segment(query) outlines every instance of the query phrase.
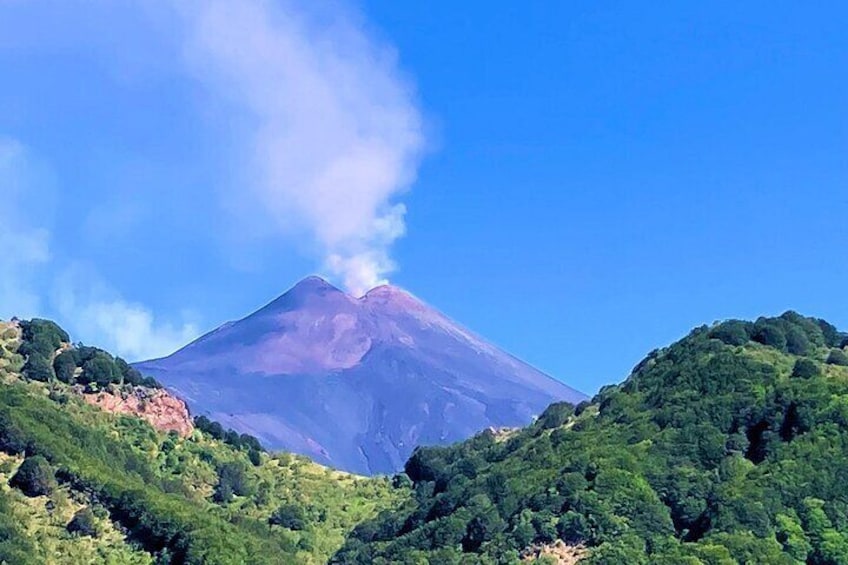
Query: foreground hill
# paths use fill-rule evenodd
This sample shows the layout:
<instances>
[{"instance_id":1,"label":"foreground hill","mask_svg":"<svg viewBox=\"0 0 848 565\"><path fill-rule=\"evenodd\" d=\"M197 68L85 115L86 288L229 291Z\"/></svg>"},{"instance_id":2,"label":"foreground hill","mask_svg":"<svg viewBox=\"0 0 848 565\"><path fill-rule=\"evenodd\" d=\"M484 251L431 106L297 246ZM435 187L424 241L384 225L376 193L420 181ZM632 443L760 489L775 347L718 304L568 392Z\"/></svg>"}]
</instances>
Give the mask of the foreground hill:
<instances>
[{"instance_id":1,"label":"foreground hill","mask_svg":"<svg viewBox=\"0 0 848 565\"><path fill-rule=\"evenodd\" d=\"M406 472L414 482L415 495L401 511L388 512L358 527L333 562L342 563L504 563L546 554L559 555L561 563L644 564L778 564L845 565L848 559L848 339L828 323L790 313L752 323L735 321L698 329L670 347L650 353L621 385L604 388L589 404L553 404L531 427L501 436L488 432L455 446L417 449L406 465Z\"/></svg>"},{"instance_id":2,"label":"foreground hill","mask_svg":"<svg viewBox=\"0 0 848 565\"><path fill-rule=\"evenodd\" d=\"M120 360L97 348L71 347L66 333L50 322L36 321L0 325L0 564L84 563L137 564L170 563L221 564L266 563L323 563L343 543L345 535L358 523L400 503L409 491L393 487L387 479L368 479L334 471L297 456L264 453L254 438L229 431L203 417L191 423L180 420L185 407Z\"/></svg>"},{"instance_id":3,"label":"foreground hill","mask_svg":"<svg viewBox=\"0 0 848 565\"><path fill-rule=\"evenodd\" d=\"M232 428L258 437L266 447L304 454L326 465L363 474L398 472L416 445L443 445L465 439L486 428L526 425L553 401L580 402L585 396L514 358L461 327L406 292L392 286L380 286L357 300L317 277L310 277L264 308L242 320L222 326L168 357L135 365L141 372L154 376L188 402L194 413L204 414Z\"/></svg>"}]
</instances>

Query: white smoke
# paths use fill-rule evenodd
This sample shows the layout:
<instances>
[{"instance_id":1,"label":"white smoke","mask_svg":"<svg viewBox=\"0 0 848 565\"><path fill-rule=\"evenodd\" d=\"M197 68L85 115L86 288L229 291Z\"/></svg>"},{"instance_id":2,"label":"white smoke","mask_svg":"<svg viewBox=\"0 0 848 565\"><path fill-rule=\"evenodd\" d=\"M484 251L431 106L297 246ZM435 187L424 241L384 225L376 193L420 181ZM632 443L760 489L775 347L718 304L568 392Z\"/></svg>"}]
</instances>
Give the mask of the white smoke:
<instances>
[{"instance_id":1,"label":"white smoke","mask_svg":"<svg viewBox=\"0 0 848 565\"><path fill-rule=\"evenodd\" d=\"M140 304L126 301L92 270L75 264L53 280L49 300L44 299L40 290L46 290L45 279L54 278L57 259L50 251L51 231L45 225L43 216L49 216L55 194L46 186L45 176L28 148L17 140L0 137L0 256L0 318L45 316L51 306L71 332L134 361L169 354L200 334L195 324L187 322L177 325L155 319L151 310Z\"/></svg>"},{"instance_id":2,"label":"white smoke","mask_svg":"<svg viewBox=\"0 0 848 565\"><path fill-rule=\"evenodd\" d=\"M394 50L369 38L353 17L339 12L319 20L285 2L273 4L262 0L220 0L180 6L179 11L189 28L185 55L195 77L215 96L220 96L233 116L244 114L251 125L247 169L256 173L245 178L244 188L229 201L249 211L251 223L263 216L270 220L275 234L306 230L323 256L324 266L341 279L350 291L360 294L383 281L395 267L388 252L393 242L404 234L405 207L395 199L413 182L424 144L423 125L411 88L399 73Z\"/></svg>"},{"instance_id":3,"label":"white smoke","mask_svg":"<svg viewBox=\"0 0 848 565\"><path fill-rule=\"evenodd\" d=\"M77 262L70 265L56 278L51 296L53 304L69 331L74 335L84 336L89 343L103 347L132 361L162 357L171 353L200 335L197 325L187 320L183 313L181 323L173 323L157 318L151 309L140 303L129 301L102 279L95 269L89 265Z\"/></svg>"}]
</instances>

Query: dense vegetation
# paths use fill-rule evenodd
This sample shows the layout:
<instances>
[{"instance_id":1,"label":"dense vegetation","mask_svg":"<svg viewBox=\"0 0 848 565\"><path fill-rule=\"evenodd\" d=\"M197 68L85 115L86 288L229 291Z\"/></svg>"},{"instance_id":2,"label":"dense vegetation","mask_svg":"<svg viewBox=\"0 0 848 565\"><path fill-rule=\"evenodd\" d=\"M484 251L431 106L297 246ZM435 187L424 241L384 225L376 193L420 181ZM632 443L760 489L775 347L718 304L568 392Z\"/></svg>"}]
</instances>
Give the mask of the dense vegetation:
<instances>
[{"instance_id":1,"label":"dense vegetation","mask_svg":"<svg viewBox=\"0 0 848 565\"><path fill-rule=\"evenodd\" d=\"M80 396L90 383L122 387L147 384L143 378L123 369L119 360L91 348L69 348L68 336L51 322L36 321L0 326L0 563L91 562L118 563L323 563L343 542L345 535L358 523L402 502L409 491L393 487L389 479L365 479L325 469L297 456L265 454L254 438L220 430L207 420L188 437L156 431L144 421L131 416L109 414L87 404ZM20 369L33 367L32 358L42 356L51 368L69 352L75 369L45 375ZM298 517L300 522L279 521L280 515Z\"/></svg>"},{"instance_id":2,"label":"dense vegetation","mask_svg":"<svg viewBox=\"0 0 848 565\"><path fill-rule=\"evenodd\" d=\"M763 318L754 322L733 321L698 329L670 347L650 353L623 384L604 388L591 402L575 407L553 404L531 427L505 435L488 432L451 447L417 449L405 466L415 495L400 511L387 511L358 527L332 561L339 563L512 563L528 548L563 540L566 544L587 548L585 562L609 564L724 564L749 563L831 565L848 563L848 371L844 364L847 338L828 323L789 312L777 318Z\"/></svg>"},{"instance_id":3,"label":"dense vegetation","mask_svg":"<svg viewBox=\"0 0 848 565\"><path fill-rule=\"evenodd\" d=\"M0 562L26 563L94 561L109 563L319 563L330 557L336 563L514 563L558 542L579 550L586 563L725 565L747 563L831 565L848 564L848 337L826 322L789 312L779 317L704 326L667 348L651 352L622 384L604 388L590 403L551 405L530 427L505 433L488 431L453 447L419 448L406 464L406 472L391 478L364 479L324 469L303 458L265 453L257 441L200 416L190 437L157 432L141 419L104 413L80 399L85 390L152 384L100 349L68 346L68 336L54 323L38 320L0 328Z\"/></svg>"},{"instance_id":4,"label":"dense vegetation","mask_svg":"<svg viewBox=\"0 0 848 565\"><path fill-rule=\"evenodd\" d=\"M144 377L124 360L100 349L79 344L75 347L69 347L70 338L67 333L52 321L37 319L26 321L20 321L21 342L17 352L26 359L22 372L30 380L48 382L55 379L67 384L85 384L89 389L114 384L142 385L151 388L161 387L153 378Z\"/></svg>"}]
</instances>

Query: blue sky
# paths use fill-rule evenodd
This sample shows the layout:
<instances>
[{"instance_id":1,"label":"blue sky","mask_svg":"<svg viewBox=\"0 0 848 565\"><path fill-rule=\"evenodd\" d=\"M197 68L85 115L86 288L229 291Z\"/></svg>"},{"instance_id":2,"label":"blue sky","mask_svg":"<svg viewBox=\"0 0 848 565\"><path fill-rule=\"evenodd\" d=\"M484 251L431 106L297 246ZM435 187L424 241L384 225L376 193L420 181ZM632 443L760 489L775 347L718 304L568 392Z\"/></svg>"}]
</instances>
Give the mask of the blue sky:
<instances>
[{"instance_id":1,"label":"blue sky","mask_svg":"<svg viewBox=\"0 0 848 565\"><path fill-rule=\"evenodd\" d=\"M165 353L198 333L248 313L315 271L358 291L387 277L511 352L587 393L621 379L645 353L713 320L775 314L791 308L848 327L848 221L848 37L845 4L731 3L646 7L645 3L403 3L371 0L358 3L244 2L100 4L0 1L0 246L0 317L37 314L56 318L84 342L104 345L133 358Z\"/></svg>"}]
</instances>

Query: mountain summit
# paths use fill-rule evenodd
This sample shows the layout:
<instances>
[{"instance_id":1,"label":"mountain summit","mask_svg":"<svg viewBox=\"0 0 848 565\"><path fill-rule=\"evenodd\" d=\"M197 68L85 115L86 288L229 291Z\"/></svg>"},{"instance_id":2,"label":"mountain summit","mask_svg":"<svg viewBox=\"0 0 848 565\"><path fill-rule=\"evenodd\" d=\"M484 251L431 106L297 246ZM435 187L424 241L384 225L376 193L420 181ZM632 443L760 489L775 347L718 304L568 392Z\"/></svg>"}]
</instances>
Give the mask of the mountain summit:
<instances>
[{"instance_id":1,"label":"mountain summit","mask_svg":"<svg viewBox=\"0 0 848 565\"><path fill-rule=\"evenodd\" d=\"M361 298L352 297L319 277L308 277L277 299L242 320L226 323L170 356L137 364L137 368L162 382L187 401L194 414L205 414L239 431L258 436L267 447L300 453L340 469L366 474L398 472L416 445L453 443L486 428L525 425L553 401L579 402L586 397L490 344L400 288L388 285L374 288Z\"/></svg>"}]
</instances>

